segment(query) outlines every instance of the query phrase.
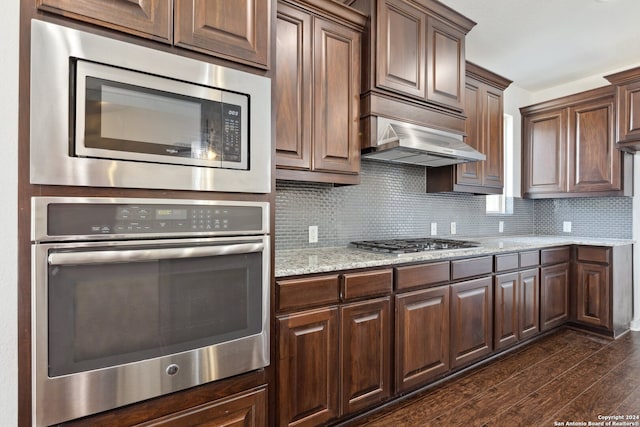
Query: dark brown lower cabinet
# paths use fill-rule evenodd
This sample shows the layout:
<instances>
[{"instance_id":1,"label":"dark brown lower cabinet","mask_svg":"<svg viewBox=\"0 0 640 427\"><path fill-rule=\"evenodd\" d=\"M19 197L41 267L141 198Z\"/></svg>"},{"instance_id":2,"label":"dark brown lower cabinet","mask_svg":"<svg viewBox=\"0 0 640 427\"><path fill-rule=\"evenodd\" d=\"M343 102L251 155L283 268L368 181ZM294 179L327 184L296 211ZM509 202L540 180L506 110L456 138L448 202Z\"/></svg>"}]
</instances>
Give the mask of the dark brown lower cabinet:
<instances>
[{"instance_id":1,"label":"dark brown lower cabinet","mask_svg":"<svg viewBox=\"0 0 640 427\"><path fill-rule=\"evenodd\" d=\"M545 331L557 326L565 322L569 319L569 286L570 266L568 262L564 262L559 264L542 267L540 271L540 318L541 330Z\"/></svg>"},{"instance_id":2,"label":"dark brown lower cabinet","mask_svg":"<svg viewBox=\"0 0 640 427\"><path fill-rule=\"evenodd\" d=\"M338 416L339 410L339 397L338 392L339 380L338 315L338 307L330 307L302 313L283 316L277 319L278 337L278 387L277 396L278 408L277 421L279 426L295 425L300 426L318 425Z\"/></svg>"},{"instance_id":3,"label":"dark brown lower cabinet","mask_svg":"<svg viewBox=\"0 0 640 427\"><path fill-rule=\"evenodd\" d=\"M432 379L447 372L450 366L449 357L449 285L396 295L396 333L395 338L396 360L396 392L401 392L427 383Z\"/></svg>"},{"instance_id":4,"label":"dark brown lower cabinet","mask_svg":"<svg viewBox=\"0 0 640 427\"><path fill-rule=\"evenodd\" d=\"M518 272L496 275L494 281L495 282L494 293L495 297L494 312L494 344L496 349L502 349L514 344L519 340L519 289L520 281Z\"/></svg>"},{"instance_id":5,"label":"dark brown lower cabinet","mask_svg":"<svg viewBox=\"0 0 640 427\"><path fill-rule=\"evenodd\" d=\"M136 425L136 427L159 427L182 426L215 427L267 427L267 394L266 387L256 390L209 403Z\"/></svg>"},{"instance_id":6,"label":"dark brown lower cabinet","mask_svg":"<svg viewBox=\"0 0 640 427\"><path fill-rule=\"evenodd\" d=\"M454 368L468 364L490 354L493 348L493 283L491 276L458 283L451 285L451 319L450 328L451 367Z\"/></svg>"},{"instance_id":7,"label":"dark brown lower cabinet","mask_svg":"<svg viewBox=\"0 0 640 427\"><path fill-rule=\"evenodd\" d=\"M537 268L497 275L494 280L494 348L498 350L508 347L539 332L539 274Z\"/></svg>"},{"instance_id":8,"label":"dark brown lower cabinet","mask_svg":"<svg viewBox=\"0 0 640 427\"><path fill-rule=\"evenodd\" d=\"M341 396L341 415L351 413L371 406L388 398L391 394L391 339L390 316L390 296L378 299L348 304L341 308L340 334L342 391Z\"/></svg>"},{"instance_id":9,"label":"dark brown lower cabinet","mask_svg":"<svg viewBox=\"0 0 640 427\"><path fill-rule=\"evenodd\" d=\"M610 291L609 280L609 266L600 264L579 262L576 267L577 281L576 299L577 303L576 320L583 323L607 328L611 328L609 312Z\"/></svg>"},{"instance_id":10,"label":"dark brown lower cabinet","mask_svg":"<svg viewBox=\"0 0 640 427\"><path fill-rule=\"evenodd\" d=\"M518 299L519 301L519 327L518 331L520 340L536 335L540 332L540 276L538 268L533 268L519 272L520 290Z\"/></svg>"}]
</instances>

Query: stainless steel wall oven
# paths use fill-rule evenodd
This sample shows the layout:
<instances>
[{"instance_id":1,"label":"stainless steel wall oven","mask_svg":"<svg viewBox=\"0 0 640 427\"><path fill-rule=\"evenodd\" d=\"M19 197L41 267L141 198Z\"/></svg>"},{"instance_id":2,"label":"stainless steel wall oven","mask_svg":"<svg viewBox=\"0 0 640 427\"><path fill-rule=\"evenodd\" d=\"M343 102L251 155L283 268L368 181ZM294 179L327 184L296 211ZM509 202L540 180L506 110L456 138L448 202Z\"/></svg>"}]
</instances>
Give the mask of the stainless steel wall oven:
<instances>
[{"instance_id":1,"label":"stainless steel wall oven","mask_svg":"<svg viewBox=\"0 0 640 427\"><path fill-rule=\"evenodd\" d=\"M265 193L271 192L271 83L269 78L40 21L33 19L31 29L31 72L30 181L35 184Z\"/></svg>"},{"instance_id":2,"label":"stainless steel wall oven","mask_svg":"<svg viewBox=\"0 0 640 427\"><path fill-rule=\"evenodd\" d=\"M264 202L237 202L146 199L33 197L32 202L32 311L33 424L43 426L88 415L145 399L264 367L269 364L269 285L270 265L269 204Z\"/></svg>"}]
</instances>

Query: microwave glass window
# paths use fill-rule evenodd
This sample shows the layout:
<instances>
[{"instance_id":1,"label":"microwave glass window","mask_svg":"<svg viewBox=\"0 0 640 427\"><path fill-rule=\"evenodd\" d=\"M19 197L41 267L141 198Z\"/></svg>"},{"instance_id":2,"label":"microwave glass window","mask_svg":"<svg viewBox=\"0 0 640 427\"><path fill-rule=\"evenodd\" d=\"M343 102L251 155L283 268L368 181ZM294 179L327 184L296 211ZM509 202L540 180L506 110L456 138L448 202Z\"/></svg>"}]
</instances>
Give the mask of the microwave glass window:
<instances>
[{"instance_id":1,"label":"microwave glass window","mask_svg":"<svg viewBox=\"0 0 640 427\"><path fill-rule=\"evenodd\" d=\"M247 254L128 263L54 266L49 266L49 375L53 377L157 357L203 347L260 333L262 290L261 281L262 253Z\"/></svg>"},{"instance_id":2,"label":"microwave glass window","mask_svg":"<svg viewBox=\"0 0 640 427\"><path fill-rule=\"evenodd\" d=\"M243 139L242 106L206 98L202 98L93 77L85 76L84 140L80 154L91 156L105 156L104 152L96 152L90 150L110 150L112 158L124 158L132 160L182 164L187 159L197 165L246 169L246 161L243 157Z\"/></svg>"}]
</instances>

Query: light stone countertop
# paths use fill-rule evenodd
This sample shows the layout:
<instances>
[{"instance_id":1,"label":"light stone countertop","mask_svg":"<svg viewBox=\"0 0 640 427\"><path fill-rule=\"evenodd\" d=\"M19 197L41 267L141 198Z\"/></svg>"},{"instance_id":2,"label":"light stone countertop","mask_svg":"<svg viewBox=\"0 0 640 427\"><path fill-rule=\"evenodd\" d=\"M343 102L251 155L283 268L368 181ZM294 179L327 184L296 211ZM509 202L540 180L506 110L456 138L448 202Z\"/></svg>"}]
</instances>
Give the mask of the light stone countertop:
<instances>
[{"instance_id":1,"label":"light stone countertop","mask_svg":"<svg viewBox=\"0 0 640 427\"><path fill-rule=\"evenodd\" d=\"M443 250L402 255L380 254L347 247L337 247L276 251L275 258L275 277L282 277L381 266L445 259L468 257L565 245L616 246L633 244L634 240L620 239L586 238L574 236L546 236L527 235L523 236L481 237L446 236L445 238L475 241L479 243L479 247L467 249Z\"/></svg>"}]
</instances>

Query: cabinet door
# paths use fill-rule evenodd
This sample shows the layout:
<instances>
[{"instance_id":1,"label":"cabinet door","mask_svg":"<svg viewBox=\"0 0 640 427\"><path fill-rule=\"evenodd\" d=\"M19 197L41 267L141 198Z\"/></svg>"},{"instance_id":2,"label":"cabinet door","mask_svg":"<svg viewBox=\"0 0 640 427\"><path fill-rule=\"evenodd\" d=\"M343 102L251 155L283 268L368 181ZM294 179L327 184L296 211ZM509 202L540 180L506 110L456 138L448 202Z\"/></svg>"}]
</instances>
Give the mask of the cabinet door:
<instances>
[{"instance_id":1,"label":"cabinet door","mask_svg":"<svg viewBox=\"0 0 640 427\"><path fill-rule=\"evenodd\" d=\"M37 7L41 9L111 28L128 33L144 37L171 43L172 31L173 0L113 0L108 2L101 0L37 0Z\"/></svg>"},{"instance_id":2,"label":"cabinet door","mask_svg":"<svg viewBox=\"0 0 640 427\"><path fill-rule=\"evenodd\" d=\"M274 91L276 115L276 163L278 167L282 167L307 170L311 170L311 152L312 96L311 21L311 15L283 4L279 2L277 20L276 63L277 72L274 78L275 86Z\"/></svg>"},{"instance_id":3,"label":"cabinet door","mask_svg":"<svg viewBox=\"0 0 640 427\"><path fill-rule=\"evenodd\" d=\"M519 272L519 290L518 295L519 316L519 331L518 335L520 340L524 339L537 334L540 330L539 324L540 322L540 312L539 308L540 296L540 287L539 272L537 268Z\"/></svg>"},{"instance_id":4,"label":"cabinet door","mask_svg":"<svg viewBox=\"0 0 640 427\"><path fill-rule=\"evenodd\" d=\"M277 360L278 366L278 383L277 387L278 411L277 417L279 426L298 425L318 425L336 417L338 413L339 391L338 309L334 307L320 310L279 317L277 321L279 343Z\"/></svg>"},{"instance_id":5,"label":"cabinet door","mask_svg":"<svg viewBox=\"0 0 640 427\"><path fill-rule=\"evenodd\" d=\"M483 102L484 85L480 82L471 78L467 78L465 90L465 106L464 111L467 116L465 123L465 128L467 135L464 141L469 145L482 153L485 153L483 134L483 110L482 106ZM482 177L483 173L483 162L469 162L456 165L457 176L456 183L469 185L481 186L483 181Z\"/></svg>"},{"instance_id":6,"label":"cabinet door","mask_svg":"<svg viewBox=\"0 0 640 427\"><path fill-rule=\"evenodd\" d=\"M569 263L562 263L555 265L541 268L541 273L540 284L541 288L540 293L540 316L541 330L545 331L561 324L568 320L569 314Z\"/></svg>"},{"instance_id":7,"label":"cabinet door","mask_svg":"<svg viewBox=\"0 0 640 427\"><path fill-rule=\"evenodd\" d=\"M426 383L433 378L445 373L449 370L449 285L404 294L396 295L396 333L395 338L396 360L396 392L405 391Z\"/></svg>"},{"instance_id":8,"label":"cabinet door","mask_svg":"<svg viewBox=\"0 0 640 427\"><path fill-rule=\"evenodd\" d=\"M262 68L269 68L270 28L271 0L191 0L191 1L175 1L175 44L183 47L201 51L206 53Z\"/></svg>"},{"instance_id":9,"label":"cabinet door","mask_svg":"<svg viewBox=\"0 0 640 427\"><path fill-rule=\"evenodd\" d=\"M615 133L615 120L614 99L613 94L611 97L575 106L568 109L569 113L569 174L568 191L575 193L601 191L615 191L621 189L621 152L616 148Z\"/></svg>"},{"instance_id":10,"label":"cabinet door","mask_svg":"<svg viewBox=\"0 0 640 427\"><path fill-rule=\"evenodd\" d=\"M494 293L495 297L494 312L494 341L496 349L502 349L514 344L518 341L519 319L518 301L519 301L519 273L511 273L494 276Z\"/></svg>"},{"instance_id":11,"label":"cabinet door","mask_svg":"<svg viewBox=\"0 0 640 427\"><path fill-rule=\"evenodd\" d=\"M147 422L134 425L138 427L159 427L182 426L215 427L267 427L267 389L260 389L252 392L205 404Z\"/></svg>"},{"instance_id":12,"label":"cabinet door","mask_svg":"<svg viewBox=\"0 0 640 427\"><path fill-rule=\"evenodd\" d=\"M617 88L618 106L618 121L617 125L618 133L618 140L621 148L627 146L635 150L638 149L637 144L640 139L640 82L636 81L621 86Z\"/></svg>"},{"instance_id":13,"label":"cabinet door","mask_svg":"<svg viewBox=\"0 0 640 427\"><path fill-rule=\"evenodd\" d=\"M342 373L342 391L341 414L343 415L369 407L389 397L391 392L391 348L390 297L375 300L349 304L341 308L341 323L340 334Z\"/></svg>"},{"instance_id":14,"label":"cabinet door","mask_svg":"<svg viewBox=\"0 0 640 427\"><path fill-rule=\"evenodd\" d=\"M456 367L464 365L488 355L492 352L493 330L493 314L492 309L493 305L492 278L486 277L451 285L451 366Z\"/></svg>"},{"instance_id":15,"label":"cabinet door","mask_svg":"<svg viewBox=\"0 0 640 427\"><path fill-rule=\"evenodd\" d=\"M377 44L376 85L422 99L426 99L425 72L426 37L427 17L425 13L403 0L379 0L378 4L377 17Z\"/></svg>"},{"instance_id":16,"label":"cabinet door","mask_svg":"<svg viewBox=\"0 0 640 427\"><path fill-rule=\"evenodd\" d=\"M361 37L360 33L349 29L341 25L318 18L314 18L314 93L313 170L348 173L358 173L360 166L359 115L360 79L360 55Z\"/></svg>"},{"instance_id":17,"label":"cabinet door","mask_svg":"<svg viewBox=\"0 0 640 427\"><path fill-rule=\"evenodd\" d=\"M609 266L605 265L588 263L577 263L577 314L576 312L577 321L591 325L604 327L611 329L610 300Z\"/></svg>"},{"instance_id":18,"label":"cabinet door","mask_svg":"<svg viewBox=\"0 0 640 427\"><path fill-rule=\"evenodd\" d=\"M550 193L566 192L566 114L562 109L547 113L535 114L524 117L523 158L523 196Z\"/></svg>"},{"instance_id":19,"label":"cabinet door","mask_svg":"<svg viewBox=\"0 0 640 427\"><path fill-rule=\"evenodd\" d=\"M462 111L464 104L465 72L465 34L437 19L429 17L427 31L427 45L426 78L427 100L440 103L458 110Z\"/></svg>"},{"instance_id":20,"label":"cabinet door","mask_svg":"<svg viewBox=\"0 0 640 427\"><path fill-rule=\"evenodd\" d=\"M504 120L503 115L503 93L501 90L492 88L488 86L483 93L484 98L483 107L483 136L484 142L482 151L486 156L486 160L482 163L483 169L483 177L482 182L485 187L503 188L504 164L504 136L503 124Z\"/></svg>"}]
</instances>

